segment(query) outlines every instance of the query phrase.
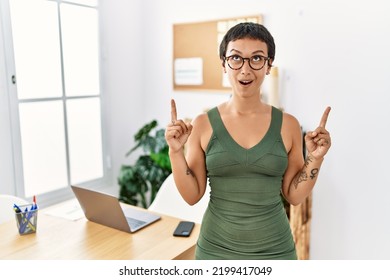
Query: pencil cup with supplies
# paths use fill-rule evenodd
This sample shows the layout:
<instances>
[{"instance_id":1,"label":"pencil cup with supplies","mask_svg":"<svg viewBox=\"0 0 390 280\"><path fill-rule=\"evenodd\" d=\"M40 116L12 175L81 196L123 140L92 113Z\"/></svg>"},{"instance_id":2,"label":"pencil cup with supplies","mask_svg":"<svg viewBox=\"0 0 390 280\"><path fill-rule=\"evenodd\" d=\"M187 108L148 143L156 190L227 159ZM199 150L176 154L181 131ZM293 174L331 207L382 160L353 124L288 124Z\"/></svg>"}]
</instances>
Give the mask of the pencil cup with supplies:
<instances>
[{"instance_id":1,"label":"pencil cup with supplies","mask_svg":"<svg viewBox=\"0 0 390 280\"><path fill-rule=\"evenodd\" d=\"M36 202L32 204L22 205L18 205L14 204L14 208L16 221L18 230L20 235L24 235L36 232L37 228L38 206L37 208Z\"/></svg>"}]
</instances>

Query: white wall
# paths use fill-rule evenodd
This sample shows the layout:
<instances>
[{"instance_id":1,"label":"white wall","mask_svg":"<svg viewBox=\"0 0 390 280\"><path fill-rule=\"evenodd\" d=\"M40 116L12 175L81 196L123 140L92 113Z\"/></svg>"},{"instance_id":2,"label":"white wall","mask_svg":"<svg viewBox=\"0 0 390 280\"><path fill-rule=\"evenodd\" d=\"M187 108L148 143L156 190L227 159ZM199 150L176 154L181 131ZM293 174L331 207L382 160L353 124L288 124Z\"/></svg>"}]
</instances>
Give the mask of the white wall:
<instances>
[{"instance_id":1,"label":"white wall","mask_svg":"<svg viewBox=\"0 0 390 280\"><path fill-rule=\"evenodd\" d=\"M390 87L389 79L390 67L390 16L390 5L385 1L373 0L369 1L305 0L296 1L286 0L267 1L263 0L173 0L113 1L101 0L103 33L107 55L105 66L105 93L110 97L108 110L114 173L123 161L123 154L128 150L133 133L145 122L157 118L163 127L170 119L169 99L173 97L177 100L179 117L193 117L204 109L224 101L228 98L227 94L172 92L172 24L176 23L250 15L261 13L264 17L264 23L274 36L276 43L276 64L281 72L281 95L283 108L298 118L304 129L316 128L325 106L331 105L333 109L327 124L333 138L333 146L326 158L314 193L311 241L311 259L388 259L390 255L390 224L388 216L390 212L390 181L388 174L390 153L388 148L390 111L388 110Z\"/></svg>"},{"instance_id":2,"label":"white wall","mask_svg":"<svg viewBox=\"0 0 390 280\"><path fill-rule=\"evenodd\" d=\"M102 86L103 100L105 103L104 112L105 126L107 134L108 149L111 156L113 179L115 185L119 170L121 165L132 161L132 157L126 158L125 154L132 148L134 135L137 131L146 121L145 115L145 97L143 67L144 43L142 10L141 6L142 0L126 0L106 1L99 1L101 32L101 48L103 55L101 67L102 75Z\"/></svg>"}]
</instances>

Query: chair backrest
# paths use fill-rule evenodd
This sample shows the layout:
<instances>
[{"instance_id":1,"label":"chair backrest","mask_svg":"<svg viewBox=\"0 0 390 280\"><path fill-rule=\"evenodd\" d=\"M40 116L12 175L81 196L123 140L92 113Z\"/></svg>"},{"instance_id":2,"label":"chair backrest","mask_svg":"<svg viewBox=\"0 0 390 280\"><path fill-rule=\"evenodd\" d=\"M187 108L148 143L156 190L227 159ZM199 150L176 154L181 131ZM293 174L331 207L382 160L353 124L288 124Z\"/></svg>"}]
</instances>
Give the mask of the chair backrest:
<instances>
[{"instance_id":1,"label":"chair backrest","mask_svg":"<svg viewBox=\"0 0 390 280\"><path fill-rule=\"evenodd\" d=\"M173 178L173 174L170 174L166 179L160 188L154 200L148 209L163 214L171 216L176 217L182 220L191 221L198 223L201 223L203 216L208 204L209 200L210 187L207 185L205 193L203 197L199 202L192 206L186 203L182 197L177 189Z\"/></svg>"},{"instance_id":2,"label":"chair backrest","mask_svg":"<svg viewBox=\"0 0 390 280\"><path fill-rule=\"evenodd\" d=\"M9 195L0 194L0 224L2 223L10 220L15 219L15 213L13 209L13 204L20 205L24 205L29 204L29 202L21 198L15 196Z\"/></svg>"}]
</instances>

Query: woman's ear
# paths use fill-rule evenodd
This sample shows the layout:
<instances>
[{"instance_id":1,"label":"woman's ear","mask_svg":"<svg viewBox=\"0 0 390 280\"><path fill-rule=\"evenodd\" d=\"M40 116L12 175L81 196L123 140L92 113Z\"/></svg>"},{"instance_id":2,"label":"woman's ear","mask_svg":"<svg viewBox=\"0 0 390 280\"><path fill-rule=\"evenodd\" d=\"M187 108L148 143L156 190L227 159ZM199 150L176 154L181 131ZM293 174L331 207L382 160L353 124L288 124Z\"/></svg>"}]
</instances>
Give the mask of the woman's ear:
<instances>
[{"instance_id":1,"label":"woman's ear","mask_svg":"<svg viewBox=\"0 0 390 280\"><path fill-rule=\"evenodd\" d=\"M267 68L266 75L269 75L271 71L272 65L273 60L271 59L270 59L267 64Z\"/></svg>"},{"instance_id":2,"label":"woman's ear","mask_svg":"<svg viewBox=\"0 0 390 280\"><path fill-rule=\"evenodd\" d=\"M226 73L225 61L223 59L222 62L223 72Z\"/></svg>"}]
</instances>

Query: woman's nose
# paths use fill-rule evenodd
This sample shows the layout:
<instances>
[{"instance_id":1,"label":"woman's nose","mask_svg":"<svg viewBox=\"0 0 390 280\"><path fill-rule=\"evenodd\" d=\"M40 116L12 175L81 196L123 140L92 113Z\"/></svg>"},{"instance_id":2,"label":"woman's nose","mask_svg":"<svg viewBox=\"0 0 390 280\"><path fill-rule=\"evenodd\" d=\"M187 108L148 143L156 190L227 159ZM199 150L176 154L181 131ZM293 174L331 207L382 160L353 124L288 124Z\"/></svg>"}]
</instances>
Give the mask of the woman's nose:
<instances>
[{"instance_id":1,"label":"woman's nose","mask_svg":"<svg viewBox=\"0 0 390 280\"><path fill-rule=\"evenodd\" d=\"M243 73L245 74L251 71L251 68L249 64L249 60L245 59L243 65L240 70L243 75Z\"/></svg>"}]
</instances>

